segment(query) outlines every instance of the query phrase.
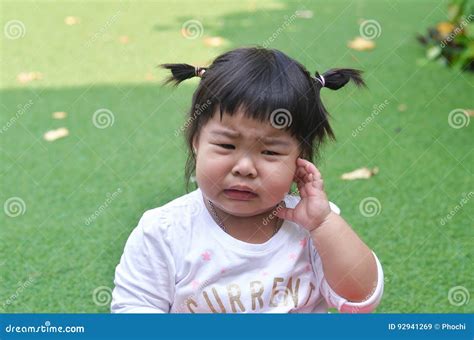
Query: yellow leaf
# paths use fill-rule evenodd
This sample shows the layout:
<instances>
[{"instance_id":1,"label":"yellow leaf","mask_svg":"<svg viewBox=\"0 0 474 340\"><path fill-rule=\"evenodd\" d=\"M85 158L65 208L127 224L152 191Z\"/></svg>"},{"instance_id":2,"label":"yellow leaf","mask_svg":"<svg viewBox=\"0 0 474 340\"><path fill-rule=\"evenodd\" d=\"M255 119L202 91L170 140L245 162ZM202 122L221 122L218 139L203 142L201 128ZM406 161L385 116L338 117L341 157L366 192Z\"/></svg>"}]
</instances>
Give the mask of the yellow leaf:
<instances>
[{"instance_id":1,"label":"yellow leaf","mask_svg":"<svg viewBox=\"0 0 474 340\"><path fill-rule=\"evenodd\" d=\"M18 82L22 83L26 83L30 82L34 80L38 80L42 79L42 74L39 72L21 72L21 73L17 75L17 78Z\"/></svg>"},{"instance_id":2,"label":"yellow leaf","mask_svg":"<svg viewBox=\"0 0 474 340\"><path fill-rule=\"evenodd\" d=\"M150 81L156 80L155 79L154 75L150 72L147 72L145 76L145 80Z\"/></svg>"},{"instance_id":3,"label":"yellow leaf","mask_svg":"<svg viewBox=\"0 0 474 340\"><path fill-rule=\"evenodd\" d=\"M129 42L129 37L126 35L121 36L119 38L119 42L122 44L128 44Z\"/></svg>"},{"instance_id":4,"label":"yellow leaf","mask_svg":"<svg viewBox=\"0 0 474 340\"><path fill-rule=\"evenodd\" d=\"M452 24L448 22L441 22L436 26L437 30L443 38L446 38L454 29L456 27Z\"/></svg>"},{"instance_id":5,"label":"yellow leaf","mask_svg":"<svg viewBox=\"0 0 474 340\"><path fill-rule=\"evenodd\" d=\"M67 115L67 113L65 112L54 112L52 115L54 119L64 119Z\"/></svg>"},{"instance_id":6,"label":"yellow leaf","mask_svg":"<svg viewBox=\"0 0 474 340\"><path fill-rule=\"evenodd\" d=\"M378 173L378 167L374 167L373 169L370 169L366 167L363 167L347 173L345 173L341 175L341 179L345 180L366 179L367 179Z\"/></svg>"},{"instance_id":7,"label":"yellow leaf","mask_svg":"<svg viewBox=\"0 0 474 340\"><path fill-rule=\"evenodd\" d=\"M374 41L365 39L361 37L357 37L351 41L348 42L348 47L355 50L362 51L371 50L375 47L375 43Z\"/></svg>"},{"instance_id":8,"label":"yellow leaf","mask_svg":"<svg viewBox=\"0 0 474 340\"><path fill-rule=\"evenodd\" d=\"M43 138L47 141L51 142L61 138L63 138L69 135L69 130L66 128L62 127L55 130L51 130L47 132L43 135Z\"/></svg>"},{"instance_id":9,"label":"yellow leaf","mask_svg":"<svg viewBox=\"0 0 474 340\"><path fill-rule=\"evenodd\" d=\"M79 23L80 21L81 20L77 17L73 16L67 16L64 20L65 24L70 25L75 25Z\"/></svg>"},{"instance_id":10,"label":"yellow leaf","mask_svg":"<svg viewBox=\"0 0 474 340\"><path fill-rule=\"evenodd\" d=\"M224 44L225 42L225 40L221 37L215 36L217 37L208 37L204 38L204 43L206 46L213 47L218 47Z\"/></svg>"}]
</instances>

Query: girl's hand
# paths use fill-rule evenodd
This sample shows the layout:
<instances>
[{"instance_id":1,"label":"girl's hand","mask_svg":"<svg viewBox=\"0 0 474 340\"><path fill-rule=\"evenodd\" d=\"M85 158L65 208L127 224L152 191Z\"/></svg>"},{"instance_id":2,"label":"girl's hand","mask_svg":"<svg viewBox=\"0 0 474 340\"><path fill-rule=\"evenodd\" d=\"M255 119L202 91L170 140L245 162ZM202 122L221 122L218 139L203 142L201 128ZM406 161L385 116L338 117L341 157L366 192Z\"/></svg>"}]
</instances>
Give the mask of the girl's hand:
<instances>
[{"instance_id":1,"label":"girl's hand","mask_svg":"<svg viewBox=\"0 0 474 340\"><path fill-rule=\"evenodd\" d=\"M320 226L329 215L331 211L327 197L324 191L323 182L319 171L313 163L298 157L296 161L297 168L296 168L294 180L297 184L301 199L294 209L282 207L277 210L277 216L284 219L294 222L306 228L311 232Z\"/></svg>"}]
</instances>

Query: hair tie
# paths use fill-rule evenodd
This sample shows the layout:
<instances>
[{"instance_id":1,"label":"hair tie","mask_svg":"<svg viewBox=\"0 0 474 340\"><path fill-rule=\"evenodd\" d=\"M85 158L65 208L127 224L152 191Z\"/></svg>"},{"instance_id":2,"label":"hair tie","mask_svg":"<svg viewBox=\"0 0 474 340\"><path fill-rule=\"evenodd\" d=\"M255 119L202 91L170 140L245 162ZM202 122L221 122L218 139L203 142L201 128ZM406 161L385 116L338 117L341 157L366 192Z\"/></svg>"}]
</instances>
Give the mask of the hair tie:
<instances>
[{"instance_id":1,"label":"hair tie","mask_svg":"<svg viewBox=\"0 0 474 340\"><path fill-rule=\"evenodd\" d=\"M323 76L324 75L319 75L319 73L317 77L314 78L319 81L322 87L326 86L325 85L325 80Z\"/></svg>"},{"instance_id":2,"label":"hair tie","mask_svg":"<svg viewBox=\"0 0 474 340\"><path fill-rule=\"evenodd\" d=\"M195 69L195 76L202 77L206 70L205 68L199 67L196 66Z\"/></svg>"}]
</instances>

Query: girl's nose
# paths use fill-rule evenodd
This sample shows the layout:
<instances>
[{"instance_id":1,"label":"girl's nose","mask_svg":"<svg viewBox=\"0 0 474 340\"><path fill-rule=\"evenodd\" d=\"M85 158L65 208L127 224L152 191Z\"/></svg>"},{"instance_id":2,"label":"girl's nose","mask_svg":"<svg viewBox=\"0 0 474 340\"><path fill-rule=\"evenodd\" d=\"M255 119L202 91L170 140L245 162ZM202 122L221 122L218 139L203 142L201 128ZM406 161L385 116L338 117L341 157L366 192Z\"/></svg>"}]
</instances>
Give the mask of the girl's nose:
<instances>
[{"instance_id":1,"label":"girl's nose","mask_svg":"<svg viewBox=\"0 0 474 340\"><path fill-rule=\"evenodd\" d=\"M250 156L246 155L245 155L241 157L240 157L235 164L232 170L232 174L235 176L253 177L252 178L256 177L257 173L257 171L253 161L252 160Z\"/></svg>"}]
</instances>

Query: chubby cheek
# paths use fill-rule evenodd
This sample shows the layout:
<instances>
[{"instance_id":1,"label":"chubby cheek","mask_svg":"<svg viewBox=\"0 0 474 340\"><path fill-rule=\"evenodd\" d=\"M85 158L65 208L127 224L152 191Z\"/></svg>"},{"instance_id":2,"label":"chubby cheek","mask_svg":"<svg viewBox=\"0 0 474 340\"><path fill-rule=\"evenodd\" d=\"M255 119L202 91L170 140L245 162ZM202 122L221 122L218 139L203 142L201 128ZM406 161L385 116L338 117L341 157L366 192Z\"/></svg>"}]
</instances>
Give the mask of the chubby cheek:
<instances>
[{"instance_id":1,"label":"chubby cheek","mask_svg":"<svg viewBox=\"0 0 474 340\"><path fill-rule=\"evenodd\" d=\"M262 176L263 177L262 184L264 191L267 195L269 200L272 200L275 204L282 200L289 190L293 181L294 175L294 169L291 167L281 167L277 170L274 170L269 172Z\"/></svg>"},{"instance_id":2,"label":"chubby cheek","mask_svg":"<svg viewBox=\"0 0 474 340\"><path fill-rule=\"evenodd\" d=\"M204 160L198 158L196 165L196 179L201 190L210 198L216 195L222 189L223 181L226 175L226 169L225 165L221 162L216 161L211 158Z\"/></svg>"}]
</instances>

